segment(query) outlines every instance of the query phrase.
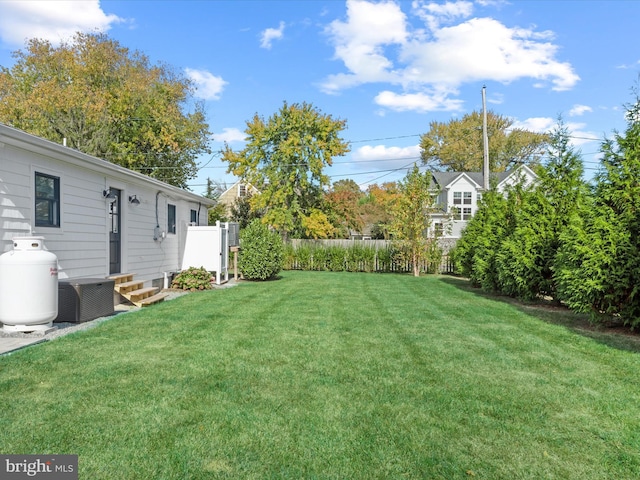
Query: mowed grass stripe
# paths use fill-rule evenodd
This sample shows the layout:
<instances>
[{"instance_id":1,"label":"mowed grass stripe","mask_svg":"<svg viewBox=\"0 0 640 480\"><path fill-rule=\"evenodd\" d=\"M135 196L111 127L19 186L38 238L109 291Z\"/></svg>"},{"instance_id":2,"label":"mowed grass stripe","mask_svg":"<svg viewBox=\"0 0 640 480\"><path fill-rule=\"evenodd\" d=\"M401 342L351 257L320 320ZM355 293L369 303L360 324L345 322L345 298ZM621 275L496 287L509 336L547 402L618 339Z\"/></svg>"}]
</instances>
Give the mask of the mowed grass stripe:
<instances>
[{"instance_id":1,"label":"mowed grass stripe","mask_svg":"<svg viewBox=\"0 0 640 480\"><path fill-rule=\"evenodd\" d=\"M0 358L0 395L7 400L0 418L0 451L11 453L79 453L81 478L470 478L635 478L640 467L638 354L632 342L613 349L604 338L592 338L550 321L549 315L474 293L459 280L435 277L317 272L285 272L280 280L192 294L137 312L119 316L95 328Z\"/></svg>"}]
</instances>

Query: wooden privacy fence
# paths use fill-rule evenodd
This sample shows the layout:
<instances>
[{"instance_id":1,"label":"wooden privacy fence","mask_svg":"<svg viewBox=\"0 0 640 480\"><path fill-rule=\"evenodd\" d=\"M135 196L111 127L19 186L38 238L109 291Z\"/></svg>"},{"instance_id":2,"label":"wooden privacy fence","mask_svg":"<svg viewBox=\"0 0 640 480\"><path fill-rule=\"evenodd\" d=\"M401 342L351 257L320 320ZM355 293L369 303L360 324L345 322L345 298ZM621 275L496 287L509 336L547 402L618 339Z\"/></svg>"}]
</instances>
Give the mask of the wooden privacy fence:
<instances>
[{"instance_id":1,"label":"wooden privacy fence","mask_svg":"<svg viewBox=\"0 0 640 480\"><path fill-rule=\"evenodd\" d=\"M285 253L285 269L292 270L337 271L379 272L413 272L412 263L401 259L391 241L380 240L308 240L293 239L287 243ZM421 271L427 273L440 273L451 274L455 273L455 266L448 254L444 254L438 261L422 262L420 266Z\"/></svg>"}]
</instances>

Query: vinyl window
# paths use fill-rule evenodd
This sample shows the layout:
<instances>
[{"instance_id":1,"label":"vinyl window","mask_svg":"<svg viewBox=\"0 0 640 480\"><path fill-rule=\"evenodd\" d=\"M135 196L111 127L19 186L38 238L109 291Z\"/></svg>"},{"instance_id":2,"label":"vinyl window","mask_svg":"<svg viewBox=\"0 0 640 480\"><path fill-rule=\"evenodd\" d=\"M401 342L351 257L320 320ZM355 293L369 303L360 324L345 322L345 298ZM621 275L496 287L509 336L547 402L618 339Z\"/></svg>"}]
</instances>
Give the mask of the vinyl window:
<instances>
[{"instance_id":1,"label":"vinyl window","mask_svg":"<svg viewBox=\"0 0 640 480\"><path fill-rule=\"evenodd\" d=\"M35 226L60 228L60 179L61 178L37 172L35 174Z\"/></svg>"},{"instance_id":2,"label":"vinyl window","mask_svg":"<svg viewBox=\"0 0 640 480\"><path fill-rule=\"evenodd\" d=\"M168 220L167 231L168 233L175 234L176 232L176 206L171 204L168 204L168 209L167 216Z\"/></svg>"}]
</instances>

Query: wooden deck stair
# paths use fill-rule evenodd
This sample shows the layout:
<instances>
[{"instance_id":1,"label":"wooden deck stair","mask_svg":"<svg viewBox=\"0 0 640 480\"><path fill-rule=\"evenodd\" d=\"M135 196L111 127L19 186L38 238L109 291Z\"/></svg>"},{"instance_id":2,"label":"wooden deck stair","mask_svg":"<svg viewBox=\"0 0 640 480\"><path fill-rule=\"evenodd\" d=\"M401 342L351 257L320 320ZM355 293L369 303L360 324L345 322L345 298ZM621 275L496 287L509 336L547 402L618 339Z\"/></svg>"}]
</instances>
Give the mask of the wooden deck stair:
<instances>
[{"instance_id":1,"label":"wooden deck stair","mask_svg":"<svg viewBox=\"0 0 640 480\"><path fill-rule=\"evenodd\" d=\"M138 307L146 307L163 301L168 294L160 292L158 288L154 287L144 287L144 282L133 280L134 274L121 274L107 277L115 282L114 290Z\"/></svg>"}]
</instances>

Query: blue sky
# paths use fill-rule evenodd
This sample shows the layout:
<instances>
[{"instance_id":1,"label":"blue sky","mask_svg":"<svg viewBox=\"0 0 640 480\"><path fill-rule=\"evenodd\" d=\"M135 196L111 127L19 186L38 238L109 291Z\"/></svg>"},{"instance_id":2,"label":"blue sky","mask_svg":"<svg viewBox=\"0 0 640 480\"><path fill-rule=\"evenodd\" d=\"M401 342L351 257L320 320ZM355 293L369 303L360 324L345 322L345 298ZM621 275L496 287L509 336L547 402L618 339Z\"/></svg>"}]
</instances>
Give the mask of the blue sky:
<instances>
[{"instance_id":1,"label":"blue sky","mask_svg":"<svg viewBox=\"0 0 640 480\"><path fill-rule=\"evenodd\" d=\"M337 158L327 171L333 181L350 177L364 188L368 185L403 178L407 167L419 160L419 135L428 131L431 120L445 122L482 108L481 88L486 85L488 109L514 119L515 125L546 132L561 114L572 132L575 144L582 152L588 178L592 176L598 164L599 139L625 129L623 105L633 100L632 90L640 72L640 44L637 40L640 1L507 1L495 0L436 2L419 0L411 1L318 0L118 1L0 0L0 66L12 66L11 52L24 47L25 37L47 38L55 43L77 31L103 31L129 49L142 51L154 62L167 63L197 82L197 94L205 103L215 153L226 140L233 149L242 149L246 122L256 114L268 118L284 104L309 102L324 113L348 121L342 137L351 142L351 153ZM207 178L230 185L234 180L216 154L201 157L199 176L189 183L193 192L202 193Z\"/></svg>"}]
</instances>

